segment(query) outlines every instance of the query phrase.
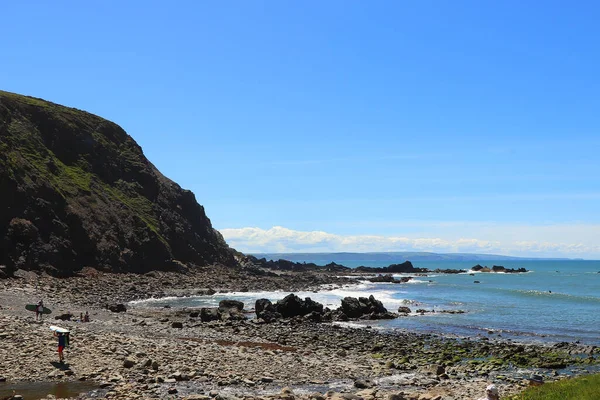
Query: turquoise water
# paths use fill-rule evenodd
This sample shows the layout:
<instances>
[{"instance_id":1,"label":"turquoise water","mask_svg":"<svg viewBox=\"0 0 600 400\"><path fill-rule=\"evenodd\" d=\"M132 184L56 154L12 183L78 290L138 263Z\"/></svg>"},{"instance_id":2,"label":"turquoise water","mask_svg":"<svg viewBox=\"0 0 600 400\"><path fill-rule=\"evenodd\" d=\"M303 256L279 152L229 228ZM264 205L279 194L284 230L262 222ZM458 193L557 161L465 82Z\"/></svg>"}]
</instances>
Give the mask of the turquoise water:
<instances>
[{"instance_id":1,"label":"turquoise water","mask_svg":"<svg viewBox=\"0 0 600 400\"><path fill-rule=\"evenodd\" d=\"M523 341L579 341L587 344L600 345L600 261L503 260L499 261L425 261L412 263L416 267L435 268L469 269L477 263L488 266L501 265L511 269L523 267L531 272L516 274L478 273L452 274L429 274L425 276L417 276L408 284L391 284L362 282L355 286L322 291L296 293L302 297L309 297L332 308L339 307L341 297L374 295L391 311L396 311L399 306L408 306L413 311L411 315L393 320L377 322L367 321L370 326L386 329L401 329L464 336L489 335L490 330L495 335ZM250 292L221 294L188 298L152 300L145 305L204 306L214 306L223 298L234 298L242 301L251 309L255 300L262 297L276 300L285 296L288 292ZM420 315L413 312L418 308L429 310L464 310L465 314L450 314L436 313ZM344 265L354 267L359 265L378 266L387 266L389 262L383 264L375 262L367 263L363 260L354 264L345 259Z\"/></svg>"}]
</instances>

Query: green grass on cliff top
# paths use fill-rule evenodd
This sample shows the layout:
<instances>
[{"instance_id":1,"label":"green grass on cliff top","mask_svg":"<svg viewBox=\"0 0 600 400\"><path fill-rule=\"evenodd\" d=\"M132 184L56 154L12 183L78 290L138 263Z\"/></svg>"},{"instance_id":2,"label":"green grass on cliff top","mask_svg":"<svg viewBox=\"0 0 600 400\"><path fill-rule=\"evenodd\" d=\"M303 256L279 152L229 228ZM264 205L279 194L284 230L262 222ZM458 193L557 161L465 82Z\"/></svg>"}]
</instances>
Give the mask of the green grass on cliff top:
<instances>
[{"instance_id":1,"label":"green grass on cliff top","mask_svg":"<svg viewBox=\"0 0 600 400\"><path fill-rule=\"evenodd\" d=\"M11 179L24 185L34 185L36 181L42 180L46 182L67 201L71 201L81 196L99 196L122 204L141 219L159 238L163 243L167 243L159 232L158 220L153 209L153 202L133 190L125 190L115 185L110 185L102 180L92 172L88 162L83 157L71 164L65 164L49 149L43 144L35 122L16 114L7 127L9 136L0 141L0 165ZM42 108L69 129L79 130L91 125L96 125L101 118L80 110L63 106L40 99L25 96L0 90L0 97L26 105ZM110 149L120 158L132 166L141 163L142 154L134 154L129 146L119 146L97 132L91 132L92 137L100 145Z\"/></svg>"},{"instance_id":2,"label":"green grass on cliff top","mask_svg":"<svg viewBox=\"0 0 600 400\"><path fill-rule=\"evenodd\" d=\"M547 383L540 386L530 387L520 394L508 397L507 400L600 400L600 373L593 375L588 375L570 379Z\"/></svg>"}]
</instances>

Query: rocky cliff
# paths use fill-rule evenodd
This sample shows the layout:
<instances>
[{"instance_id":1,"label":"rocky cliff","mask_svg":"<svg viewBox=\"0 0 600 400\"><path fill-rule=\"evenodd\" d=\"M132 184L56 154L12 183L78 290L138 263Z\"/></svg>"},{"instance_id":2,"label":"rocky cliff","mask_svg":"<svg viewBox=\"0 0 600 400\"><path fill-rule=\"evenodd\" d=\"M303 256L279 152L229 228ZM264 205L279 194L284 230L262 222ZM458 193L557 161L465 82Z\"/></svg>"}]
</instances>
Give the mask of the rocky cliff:
<instances>
[{"instance_id":1,"label":"rocky cliff","mask_svg":"<svg viewBox=\"0 0 600 400\"><path fill-rule=\"evenodd\" d=\"M205 265L215 263L235 265L234 252L213 227L202 206L197 203L194 194L165 177L146 159L141 148L124 130L114 123L86 112L38 99L0 91L0 263L8 274L16 269L44 270L55 275L69 275L85 266L117 271L143 272L155 269L168 269L183 264Z\"/></svg>"}]
</instances>

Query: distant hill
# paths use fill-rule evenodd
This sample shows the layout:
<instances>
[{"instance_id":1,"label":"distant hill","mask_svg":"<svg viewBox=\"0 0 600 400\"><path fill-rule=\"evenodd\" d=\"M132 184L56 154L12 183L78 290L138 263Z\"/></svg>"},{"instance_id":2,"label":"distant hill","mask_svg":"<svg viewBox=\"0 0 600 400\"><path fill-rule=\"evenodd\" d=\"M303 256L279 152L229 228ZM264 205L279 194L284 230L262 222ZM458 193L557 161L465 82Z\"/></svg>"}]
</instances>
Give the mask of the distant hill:
<instances>
[{"instance_id":1,"label":"distant hill","mask_svg":"<svg viewBox=\"0 0 600 400\"><path fill-rule=\"evenodd\" d=\"M408 252L372 252L362 253L338 252L336 253L258 253L253 255L258 258L263 258L275 260L282 259L297 262L308 262L333 261L344 264L344 261L354 261L359 262L364 261L397 262L401 260L408 261L462 261L511 260L534 260L543 258L528 258L507 256L490 254L454 253ZM561 260L556 257L551 260ZM548 257L543 259L550 260Z\"/></svg>"},{"instance_id":2,"label":"distant hill","mask_svg":"<svg viewBox=\"0 0 600 400\"><path fill-rule=\"evenodd\" d=\"M218 263L234 265L234 252L213 227L202 206L197 203L194 194L162 175L144 155L140 146L117 124L92 114L39 99L0 91L0 263L10 272L16 269L43 270L56 275L68 275L85 266L97 267L113 271L145 272L153 269L172 268L178 264L173 260L200 265Z\"/></svg>"}]
</instances>

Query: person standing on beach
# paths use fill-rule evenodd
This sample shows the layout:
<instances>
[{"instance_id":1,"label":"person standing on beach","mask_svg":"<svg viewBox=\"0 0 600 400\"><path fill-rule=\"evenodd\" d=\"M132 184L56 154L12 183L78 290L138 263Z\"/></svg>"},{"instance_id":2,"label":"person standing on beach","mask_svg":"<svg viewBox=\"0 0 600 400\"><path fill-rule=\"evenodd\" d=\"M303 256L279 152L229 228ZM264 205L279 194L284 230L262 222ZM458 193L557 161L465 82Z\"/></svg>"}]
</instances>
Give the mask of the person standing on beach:
<instances>
[{"instance_id":1,"label":"person standing on beach","mask_svg":"<svg viewBox=\"0 0 600 400\"><path fill-rule=\"evenodd\" d=\"M59 361L60 363L64 363L64 356L63 351L66 346L68 333L56 332L55 330L54 334L58 339L58 349Z\"/></svg>"},{"instance_id":2,"label":"person standing on beach","mask_svg":"<svg viewBox=\"0 0 600 400\"><path fill-rule=\"evenodd\" d=\"M498 388L494 385L492 384L486 387L486 396L484 397L479 398L478 400L500 400Z\"/></svg>"},{"instance_id":3,"label":"person standing on beach","mask_svg":"<svg viewBox=\"0 0 600 400\"><path fill-rule=\"evenodd\" d=\"M37 305L35 310L36 314L36 321L39 319L43 319L43 313L44 309L43 300L40 300Z\"/></svg>"}]
</instances>

